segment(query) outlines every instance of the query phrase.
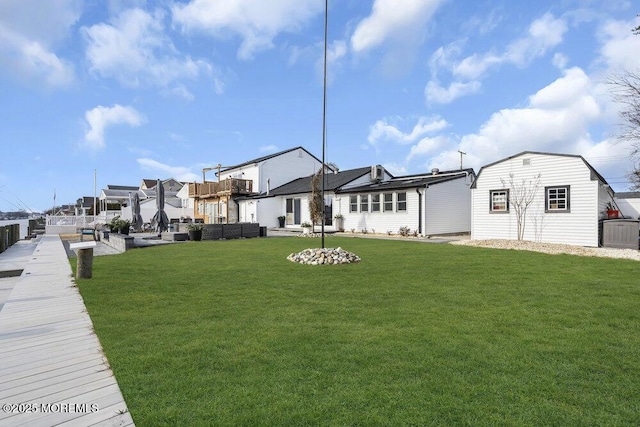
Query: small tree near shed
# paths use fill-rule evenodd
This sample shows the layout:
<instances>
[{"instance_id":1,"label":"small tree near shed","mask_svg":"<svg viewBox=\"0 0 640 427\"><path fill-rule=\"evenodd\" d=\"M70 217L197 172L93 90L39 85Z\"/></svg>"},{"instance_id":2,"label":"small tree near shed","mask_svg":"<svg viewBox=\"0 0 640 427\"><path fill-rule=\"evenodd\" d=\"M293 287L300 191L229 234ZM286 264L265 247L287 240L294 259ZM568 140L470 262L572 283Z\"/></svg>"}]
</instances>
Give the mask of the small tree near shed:
<instances>
[{"instance_id":1,"label":"small tree near shed","mask_svg":"<svg viewBox=\"0 0 640 427\"><path fill-rule=\"evenodd\" d=\"M508 196L509 205L512 207L516 215L517 229L517 240L523 240L526 224L526 217L528 208L533 202L540 186L541 173L529 180L523 178L520 182L516 182L514 174L510 173L508 181L500 179L503 185L509 189Z\"/></svg>"}]
</instances>

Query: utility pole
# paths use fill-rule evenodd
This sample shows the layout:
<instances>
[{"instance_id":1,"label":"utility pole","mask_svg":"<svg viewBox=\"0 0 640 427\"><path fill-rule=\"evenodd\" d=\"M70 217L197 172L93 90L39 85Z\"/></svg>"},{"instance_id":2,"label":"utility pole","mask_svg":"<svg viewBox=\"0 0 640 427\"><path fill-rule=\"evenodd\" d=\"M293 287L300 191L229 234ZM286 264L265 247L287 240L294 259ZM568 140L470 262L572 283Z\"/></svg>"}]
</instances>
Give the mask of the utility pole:
<instances>
[{"instance_id":1,"label":"utility pole","mask_svg":"<svg viewBox=\"0 0 640 427\"><path fill-rule=\"evenodd\" d=\"M463 168L463 155L466 155L467 153L460 150L457 151L460 153L460 170L464 169Z\"/></svg>"}]
</instances>

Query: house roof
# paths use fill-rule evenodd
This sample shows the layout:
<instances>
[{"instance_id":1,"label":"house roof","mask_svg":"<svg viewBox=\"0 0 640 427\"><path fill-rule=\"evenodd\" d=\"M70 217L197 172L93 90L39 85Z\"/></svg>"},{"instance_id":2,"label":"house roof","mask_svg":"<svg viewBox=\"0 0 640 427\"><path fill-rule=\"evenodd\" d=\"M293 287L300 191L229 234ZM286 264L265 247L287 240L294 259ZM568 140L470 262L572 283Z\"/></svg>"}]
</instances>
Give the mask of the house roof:
<instances>
[{"instance_id":1,"label":"house roof","mask_svg":"<svg viewBox=\"0 0 640 427\"><path fill-rule=\"evenodd\" d=\"M640 198L640 192L617 192L616 191L615 196L617 199L625 199L636 198Z\"/></svg>"},{"instance_id":2,"label":"house roof","mask_svg":"<svg viewBox=\"0 0 640 427\"><path fill-rule=\"evenodd\" d=\"M83 196L82 198L78 199L77 204L78 206L83 207L92 207L94 203L94 197L92 196ZM95 199L97 202L98 198L96 195Z\"/></svg>"},{"instance_id":3,"label":"house roof","mask_svg":"<svg viewBox=\"0 0 640 427\"><path fill-rule=\"evenodd\" d=\"M136 186L131 186L111 185L107 185L107 189L110 190L120 190L133 191L138 190L138 187Z\"/></svg>"},{"instance_id":4,"label":"house roof","mask_svg":"<svg viewBox=\"0 0 640 427\"><path fill-rule=\"evenodd\" d=\"M594 179L594 178L598 180L604 184L609 185L603 176L581 156L579 155L556 153L545 152L529 151L524 151L519 153L497 161L486 165L481 167L479 171L476 179L471 188L476 188L476 183L481 174L484 169L509 160L528 154L541 155L563 157L577 158L581 159L591 172L591 178Z\"/></svg>"},{"instance_id":5,"label":"house roof","mask_svg":"<svg viewBox=\"0 0 640 427\"><path fill-rule=\"evenodd\" d=\"M334 191L362 176L370 173L370 167L360 168L342 171L335 173L328 173L324 175L325 183L324 188L328 191ZM310 192L311 188L311 183L313 176L309 176L296 179L270 191L270 195L275 196Z\"/></svg>"},{"instance_id":6,"label":"house roof","mask_svg":"<svg viewBox=\"0 0 640 427\"><path fill-rule=\"evenodd\" d=\"M316 157L307 150L301 146L296 147L279 152L247 161L237 165L225 168L220 170L220 173L238 168L249 165L262 162L272 158L274 158L292 151L298 150L302 150L304 151L320 163L322 163L321 160Z\"/></svg>"},{"instance_id":7,"label":"house roof","mask_svg":"<svg viewBox=\"0 0 640 427\"><path fill-rule=\"evenodd\" d=\"M353 193L379 191L386 191L402 189L417 188L423 187L427 185L433 185L461 178L470 175L475 176L473 169L462 169L464 170L442 171L435 174L431 173L427 174L402 176L396 177L389 180L376 182L360 186L342 189L338 189L336 193Z\"/></svg>"},{"instance_id":8,"label":"house roof","mask_svg":"<svg viewBox=\"0 0 640 427\"><path fill-rule=\"evenodd\" d=\"M306 193L311 192L311 183L313 175L310 176L298 178L280 186L270 190L269 194L263 193L242 198L244 199L251 199ZM342 171L335 173L327 173L324 175L326 191L335 191L339 188L365 175L370 173L370 167L364 167L360 168Z\"/></svg>"}]
</instances>

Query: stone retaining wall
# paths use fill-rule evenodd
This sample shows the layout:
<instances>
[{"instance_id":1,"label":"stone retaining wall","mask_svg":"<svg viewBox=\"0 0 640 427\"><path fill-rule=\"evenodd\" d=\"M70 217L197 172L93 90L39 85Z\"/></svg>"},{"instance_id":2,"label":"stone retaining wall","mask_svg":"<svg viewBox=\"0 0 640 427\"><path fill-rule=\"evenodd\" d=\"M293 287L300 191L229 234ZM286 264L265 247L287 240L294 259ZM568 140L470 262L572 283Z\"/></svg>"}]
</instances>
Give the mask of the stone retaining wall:
<instances>
[{"instance_id":1,"label":"stone retaining wall","mask_svg":"<svg viewBox=\"0 0 640 427\"><path fill-rule=\"evenodd\" d=\"M122 253L134 247L134 237L117 233L108 233L108 239L102 238L101 241L105 244Z\"/></svg>"}]
</instances>

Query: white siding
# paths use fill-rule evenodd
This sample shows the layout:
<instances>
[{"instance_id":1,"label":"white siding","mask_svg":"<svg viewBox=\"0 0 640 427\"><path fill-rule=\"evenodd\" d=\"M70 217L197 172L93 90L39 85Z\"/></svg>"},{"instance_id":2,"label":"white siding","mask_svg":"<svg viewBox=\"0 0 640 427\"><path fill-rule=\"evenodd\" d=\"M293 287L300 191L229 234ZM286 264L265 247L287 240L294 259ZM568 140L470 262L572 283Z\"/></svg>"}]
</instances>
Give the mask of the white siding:
<instances>
[{"instance_id":1,"label":"white siding","mask_svg":"<svg viewBox=\"0 0 640 427\"><path fill-rule=\"evenodd\" d=\"M406 189L408 190L393 191L393 212L384 212L382 206L384 202L383 193L381 193L381 211L371 213L369 207L369 212L360 212L360 208L358 205L358 213L349 213L349 196L352 194L340 194L334 200L334 214L340 212L344 217L344 225L345 231L350 231L361 232L366 229L369 232L398 234L400 227L408 227L412 232L418 230L418 217L419 213L418 202L418 195L414 189ZM397 192L406 192L407 196L407 210L398 212L397 210ZM369 203L371 203L371 193L361 193L364 194L369 194Z\"/></svg>"},{"instance_id":2,"label":"white siding","mask_svg":"<svg viewBox=\"0 0 640 427\"><path fill-rule=\"evenodd\" d=\"M631 218L635 219L640 218L640 198L616 198L616 203L619 208L621 213L624 217Z\"/></svg>"},{"instance_id":3,"label":"white siding","mask_svg":"<svg viewBox=\"0 0 640 427\"><path fill-rule=\"evenodd\" d=\"M426 189L424 232L425 235L431 235L455 233L469 233L471 225L471 196L470 191L471 177L465 177L431 186Z\"/></svg>"},{"instance_id":4,"label":"white siding","mask_svg":"<svg viewBox=\"0 0 640 427\"><path fill-rule=\"evenodd\" d=\"M303 149L296 149L265 160L259 163L255 163L223 171L219 179L223 180L231 177L253 181L253 192L262 193L267 193L267 188L272 189L279 186L301 177L309 176L317 172L320 167L321 163Z\"/></svg>"},{"instance_id":5,"label":"white siding","mask_svg":"<svg viewBox=\"0 0 640 427\"><path fill-rule=\"evenodd\" d=\"M598 246L598 219L602 197L600 191L600 182L591 178L591 171L580 157L526 153L482 169L472 193L472 214L471 239L517 239L516 216L512 205L509 213L490 213L490 191L509 187L510 174L514 175L514 182L518 185L524 180L533 180L540 173L540 185L534 201L527 211L524 240L570 244L584 246ZM545 186L570 186L570 213L545 213ZM522 164L525 158L530 159L530 165Z\"/></svg>"},{"instance_id":6,"label":"white siding","mask_svg":"<svg viewBox=\"0 0 640 427\"><path fill-rule=\"evenodd\" d=\"M270 179L270 188L272 189L287 183L293 180L301 177L310 176L317 172L321 166L320 162L310 155L304 150L298 149L264 161L260 166L260 172L258 186L257 190L254 180L254 191L266 192L267 188L267 179Z\"/></svg>"}]
</instances>

